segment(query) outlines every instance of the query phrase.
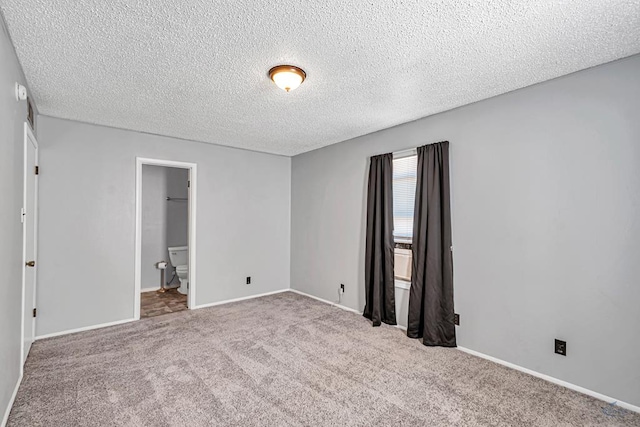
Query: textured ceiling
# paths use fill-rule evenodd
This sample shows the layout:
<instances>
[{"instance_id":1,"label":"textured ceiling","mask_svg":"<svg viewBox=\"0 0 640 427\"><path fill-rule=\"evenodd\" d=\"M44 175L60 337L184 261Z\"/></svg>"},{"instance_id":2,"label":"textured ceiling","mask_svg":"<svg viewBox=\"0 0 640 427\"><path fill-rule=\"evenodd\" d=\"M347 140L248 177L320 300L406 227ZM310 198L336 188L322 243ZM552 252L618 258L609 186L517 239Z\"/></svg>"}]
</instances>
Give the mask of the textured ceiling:
<instances>
[{"instance_id":1,"label":"textured ceiling","mask_svg":"<svg viewBox=\"0 0 640 427\"><path fill-rule=\"evenodd\" d=\"M279 154L293 155L358 136L640 52L640 0L524 1L379 0L357 1L333 0L235 0L112 0L0 0L1 7L40 113L46 115ZM271 84L266 71L279 63L289 63L303 67L309 76L300 88L288 94Z\"/></svg>"}]
</instances>

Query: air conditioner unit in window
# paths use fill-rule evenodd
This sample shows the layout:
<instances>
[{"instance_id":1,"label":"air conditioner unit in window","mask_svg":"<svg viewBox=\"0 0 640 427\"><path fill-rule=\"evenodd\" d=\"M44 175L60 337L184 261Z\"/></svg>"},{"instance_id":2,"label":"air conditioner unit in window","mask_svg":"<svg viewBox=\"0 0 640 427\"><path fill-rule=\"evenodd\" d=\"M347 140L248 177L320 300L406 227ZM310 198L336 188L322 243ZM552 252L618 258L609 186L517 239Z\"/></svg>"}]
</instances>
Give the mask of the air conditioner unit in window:
<instances>
[{"instance_id":1,"label":"air conditioner unit in window","mask_svg":"<svg viewBox=\"0 0 640 427\"><path fill-rule=\"evenodd\" d=\"M411 281L412 261L412 250L408 249L396 248L394 251L394 270L395 278L401 280L409 282Z\"/></svg>"}]
</instances>

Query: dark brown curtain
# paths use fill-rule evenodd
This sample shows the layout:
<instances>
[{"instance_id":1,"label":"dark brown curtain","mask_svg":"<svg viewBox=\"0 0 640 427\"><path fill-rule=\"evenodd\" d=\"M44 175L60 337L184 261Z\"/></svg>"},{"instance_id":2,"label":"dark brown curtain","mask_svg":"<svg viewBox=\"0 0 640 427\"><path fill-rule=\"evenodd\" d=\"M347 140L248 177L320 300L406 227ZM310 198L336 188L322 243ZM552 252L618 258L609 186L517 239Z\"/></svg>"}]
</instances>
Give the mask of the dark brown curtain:
<instances>
[{"instance_id":1,"label":"dark brown curtain","mask_svg":"<svg viewBox=\"0 0 640 427\"><path fill-rule=\"evenodd\" d=\"M396 326L395 306L393 217L393 190L392 186L393 176L392 165L393 155L391 153L372 157L370 163L367 204L367 218L365 264L365 279L366 303L363 314L367 318L372 320L373 326L380 326L382 322Z\"/></svg>"},{"instance_id":2,"label":"dark brown curtain","mask_svg":"<svg viewBox=\"0 0 640 427\"><path fill-rule=\"evenodd\" d=\"M423 338L423 345L452 347L456 346L453 297L453 278L450 201L449 162L449 142L445 141L417 148L417 176L412 248L413 260L412 278L410 291L407 335L412 338Z\"/></svg>"}]
</instances>

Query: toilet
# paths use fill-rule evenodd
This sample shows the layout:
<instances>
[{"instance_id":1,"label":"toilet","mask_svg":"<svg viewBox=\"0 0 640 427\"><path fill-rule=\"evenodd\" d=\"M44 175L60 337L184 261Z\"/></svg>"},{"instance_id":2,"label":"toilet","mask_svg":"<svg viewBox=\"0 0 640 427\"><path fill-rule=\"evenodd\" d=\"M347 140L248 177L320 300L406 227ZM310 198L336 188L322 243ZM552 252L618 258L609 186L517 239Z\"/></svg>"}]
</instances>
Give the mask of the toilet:
<instances>
[{"instance_id":1,"label":"toilet","mask_svg":"<svg viewBox=\"0 0 640 427\"><path fill-rule=\"evenodd\" d=\"M179 247L170 247L168 248L171 264L175 267L176 271L180 284L178 290L181 294L188 295L188 280L189 276L188 265L188 246L181 246Z\"/></svg>"}]
</instances>

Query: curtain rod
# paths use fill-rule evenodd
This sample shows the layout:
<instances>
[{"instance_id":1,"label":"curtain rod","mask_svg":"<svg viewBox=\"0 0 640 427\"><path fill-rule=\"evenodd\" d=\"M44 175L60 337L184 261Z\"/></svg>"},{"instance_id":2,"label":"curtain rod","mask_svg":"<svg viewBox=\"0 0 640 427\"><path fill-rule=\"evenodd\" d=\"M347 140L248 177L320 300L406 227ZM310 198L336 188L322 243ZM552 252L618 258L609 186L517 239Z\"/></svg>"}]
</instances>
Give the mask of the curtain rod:
<instances>
[{"instance_id":1,"label":"curtain rod","mask_svg":"<svg viewBox=\"0 0 640 427\"><path fill-rule=\"evenodd\" d=\"M417 154L417 147L413 148L411 148L392 152L394 160L396 158L401 158L406 157ZM444 140L442 141L426 144L424 145L429 145L436 144L444 142L448 142L448 140ZM379 155L390 154L388 153L378 153L380 154L369 156L370 157L374 157Z\"/></svg>"},{"instance_id":2,"label":"curtain rod","mask_svg":"<svg viewBox=\"0 0 640 427\"><path fill-rule=\"evenodd\" d=\"M397 158L401 158L406 157L417 154L417 148L412 148L408 149L404 149L399 151L394 151L390 153L389 152L385 153L381 153L369 156L369 158L387 154L392 154L394 159Z\"/></svg>"}]
</instances>

